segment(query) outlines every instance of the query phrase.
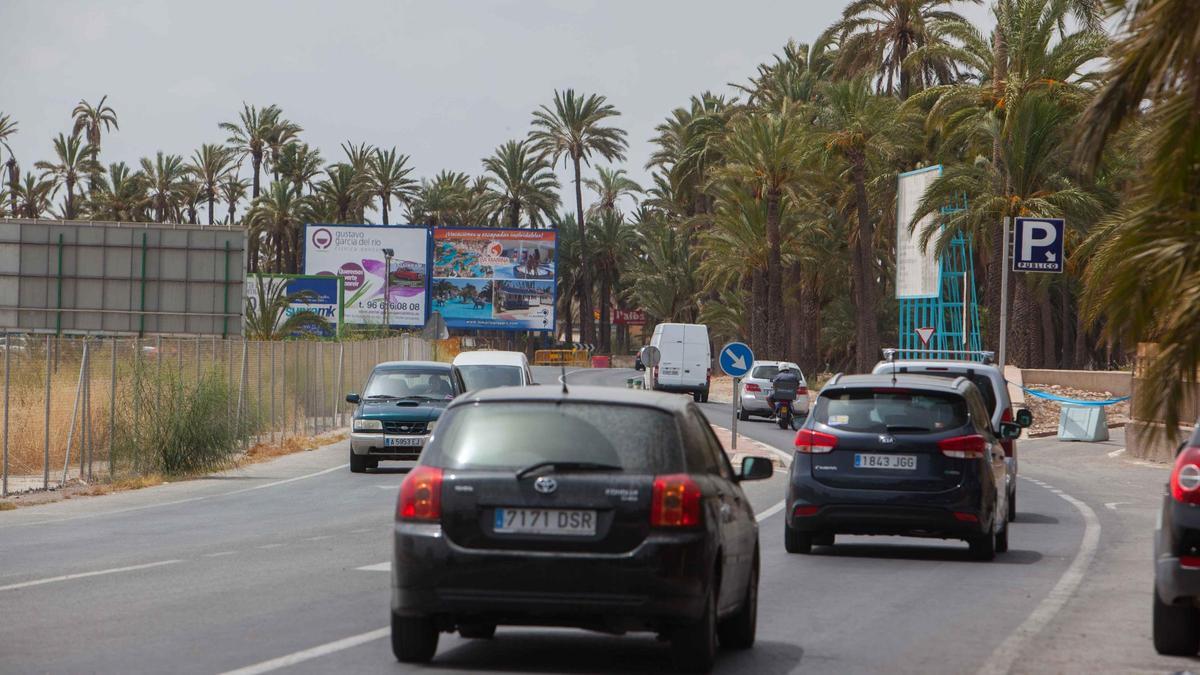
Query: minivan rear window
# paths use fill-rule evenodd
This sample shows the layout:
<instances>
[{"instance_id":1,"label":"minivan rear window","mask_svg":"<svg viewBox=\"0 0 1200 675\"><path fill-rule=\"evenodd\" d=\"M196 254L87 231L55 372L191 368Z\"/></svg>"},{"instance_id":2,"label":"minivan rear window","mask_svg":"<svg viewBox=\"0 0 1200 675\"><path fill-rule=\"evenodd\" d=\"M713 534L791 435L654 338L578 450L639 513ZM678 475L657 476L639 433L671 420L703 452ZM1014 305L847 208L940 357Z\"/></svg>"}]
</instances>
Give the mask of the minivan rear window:
<instances>
[{"instance_id":1,"label":"minivan rear window","mask_svg":"<svg viewBox=\"0 0 1200 675\"><path fill-rule=\"evenodd\" d=\"M837 429L854 432L883 433L911 433L934 432L962 427L968 422L968 407L965 399L955 394L903 389L852 389L821 393L811 413L815 421Z\"/></svg>"},{"instance_id":2,"label":"minivan rear window","mask_svg":"<svg viewBox=\"0 0 1200 675\"><path fill-rule=\"evenodd\" d=\"M452 410L440 423L427 457L428 464L448 469L522 469L541 462L584 462L613 465L631 473L657 473L682 471L682 460L680 432L673 416L665 412L645 407L602 403L527 402L477 404Z\"/></svg>"}]
</instances>

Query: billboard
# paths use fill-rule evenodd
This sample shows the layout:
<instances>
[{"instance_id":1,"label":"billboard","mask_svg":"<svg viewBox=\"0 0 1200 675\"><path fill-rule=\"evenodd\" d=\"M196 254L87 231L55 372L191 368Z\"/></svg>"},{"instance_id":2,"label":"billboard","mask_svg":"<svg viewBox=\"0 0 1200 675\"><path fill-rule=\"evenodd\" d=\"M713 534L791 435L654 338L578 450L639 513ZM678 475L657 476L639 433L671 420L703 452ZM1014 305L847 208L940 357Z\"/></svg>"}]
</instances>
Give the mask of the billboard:
<instances>
[{"instance_id":1,"label":"billboard","mask_svg":"<svg viewBox=\"0 0 1200 675\"><path fill-rule=\"evenodd\" d=\"M304 293L303 297L291 302L278 317L276 328L292 315L305 310L313 312L326 319L326 326L309 328L293 333L290 337L299 337L306 334L322 337L336 337L343 322L344 278L334 275L250 274L244 284L246 308L243 317L247 316L250 309L258 303L260 294L268 299L279 293L289 296Z\"/></svg>"},{"instance_id":2,"label":"billboard","mask_svg":"<svg viewBox=\"0 0 1200 675\"><path fill-rule=\"evenodd\" d=\"M441 313L449 328L468 329L553 331L555 325L556 289L556 232L552 230L433 228L432 283L432 309Z\"/></svg>"},{"instance_id":3,"label":"billboard","mask_svg":"<svg viewBox=\"0 0 1200 675\"><path fill-rule=\"evenodd\" d=\"M937 214L930 214L922 219L910 233L909 225L928 186L943 173L940 165L900 174L898 183L897 204L898 209L896 251L896 298L932 298L940 296L940 263L931 240L928 250L920 246L921 234L937 224Z\"/></svg>"},{"instance_id":4,"label":"billboard","mask_svg":"<svg viewBox=\"0 0 1200 675\"><path fill-rule=\"evenodd\" d=\"M344 278L344 319L347 324L366 325L382 325L385 320L393 327L421 326L425 323L428 258L428 229L421 227L399 226L337 225L311 224L306 227L305 273L311 275L337 275ZM391 250L390 269L385 272L386 256L383 249Z\"/></svg>"}]
</instances>

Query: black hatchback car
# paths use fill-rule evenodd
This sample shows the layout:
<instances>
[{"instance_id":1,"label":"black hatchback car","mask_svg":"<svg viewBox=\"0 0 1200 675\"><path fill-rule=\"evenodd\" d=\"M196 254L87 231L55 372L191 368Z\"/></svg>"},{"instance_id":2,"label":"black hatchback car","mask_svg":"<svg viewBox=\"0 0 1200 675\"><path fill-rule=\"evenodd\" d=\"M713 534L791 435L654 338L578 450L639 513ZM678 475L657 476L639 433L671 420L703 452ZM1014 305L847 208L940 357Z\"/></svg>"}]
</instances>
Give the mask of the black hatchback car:
<instances>
[{"instance_id":1,"label":"black hatchback car","mask_svg":"<svg viewBox=\"0 0 1200 675\"><path fill-rule=\"evenodd\" d=\"M1000 438L1020 435L1020 426L1006 422L994 430L982 396L974 384L962 377L952 380L914 375L836 375L820 393L803 428L797 432L786 501L785 548L792 553L809 553L813 545L832 545L837 534L886 535L965 539L976 559L987 560L1008 549L1006 471Z\"/></svg>"},{"instance_id":2,"label":"black hatchback car","mask_svg":"<svg viewBox=\"0 0 1200 675\"><path fill-rule=\"evenodd\" d=\"M754 514L739 482L770 477L770 460L749 457L735 473L706 420L693 403L677 396L606 388L531 387L487 390L462 396L449 406L418 464L401 485L395 520L391 644L399 661L428 662L435 653L440 632L458 631L465 638L490 638L498 625L575 627L606 632L654 631L670 641L675 664L684 671L710 670L717 645L740 650L752 646L756 630L759 536Z\"/></svg>"},{"instance_id":3,"label":"black hatchback car","mask_svg":"<svg viewBox=\"0 0 1200 675\"><path fill-rule=\"evenodd\" d=\"M1155 590L1153 604L1153 640L1157 652L1168 655L1195 656L1200 649L1200 533L1200 421L1188 442L1180 446L1163 498L1159 528L1155 538Z\"/></svg>"}]
</instances>

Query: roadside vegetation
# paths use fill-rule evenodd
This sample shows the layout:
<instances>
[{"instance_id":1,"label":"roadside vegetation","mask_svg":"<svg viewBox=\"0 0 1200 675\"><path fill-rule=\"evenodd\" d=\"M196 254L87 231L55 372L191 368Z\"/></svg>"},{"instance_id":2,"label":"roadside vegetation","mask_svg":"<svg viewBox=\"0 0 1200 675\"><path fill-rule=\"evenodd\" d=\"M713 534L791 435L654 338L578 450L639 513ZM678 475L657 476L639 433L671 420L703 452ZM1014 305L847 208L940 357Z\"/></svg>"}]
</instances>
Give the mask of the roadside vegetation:
<instances>
[{"instance_id":1,"label":"roadside vegetation","mask_svg":"<svg viewBox=\"0 0 1200 675\"><path fill-rule=\"evenodd\" d=\"M303 127L274 105L249 105L214 126L214 137L187 157L156 151L133 167L101 161L102 140L118 130L118 115L107 99L79 102L65 131L47 144L48 158L35 162L6 153L0 215L231 224L248 228L252 271L298 272L301 228L305 222L356 223L377 212L384 223L558 228L560 336L616 352L630 348L622 326L613 345L610 307L643 309L652 321L705 321L717 339L743 337L763 356L795 360L809 371L869 368L881 347L897 341L894 290L897 173L939 163L945 170L923 200L921 212L943 213L944 229L921 233L934 248L961 234L972 242L987 346L997 345L1002 220L1012 216L1064 216L1070 226L1066 275L1013 275L1010 359L1022 367L1084 368L1126 366L1140 341L1159 342L1147 406L1175 408L1200 363L1200 228L1193 202L1200 186L1200 123L1196 117L1199 16L1193 0L991 0L988 25L972 25L958 12L972 0L855 0L813 43L788 43L738 83L715 82L666 113L653 138L649 185L627 178L627 142L617 103L599 94L565 89L532 103L528 135L499 141L476 175L429 168L420 175L398 148L350 140L327 154L303 141ZM18 122L0 114L0 142L18 132ZM571 184L559 185L553 167L566 167Z\"/></svg>"}]
</instances>

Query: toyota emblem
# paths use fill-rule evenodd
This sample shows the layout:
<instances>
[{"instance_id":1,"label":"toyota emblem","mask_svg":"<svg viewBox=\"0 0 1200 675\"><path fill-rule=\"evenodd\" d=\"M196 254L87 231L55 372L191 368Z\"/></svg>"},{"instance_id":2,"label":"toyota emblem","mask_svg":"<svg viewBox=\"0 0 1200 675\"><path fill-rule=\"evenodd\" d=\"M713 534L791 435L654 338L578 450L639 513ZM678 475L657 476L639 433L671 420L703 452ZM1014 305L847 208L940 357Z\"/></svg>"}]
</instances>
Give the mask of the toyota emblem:
<instances>
[{"instance_id":1,"label":"toyota emblem","mask_svg":"<svg viewBox=\"0 0 1200 675\"><path fill-rule=\"evenodd\" d=\"M538 492L544 494L552 494L557 488L557 483L555 479L547 476L544 476L537 479L534 484L534 489Z\"/></svg>"}]
</instances>

